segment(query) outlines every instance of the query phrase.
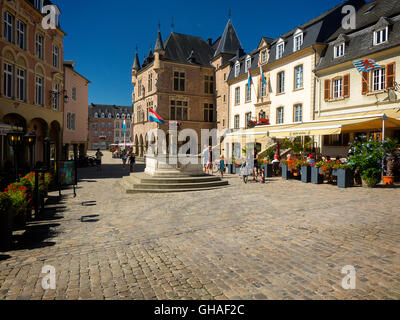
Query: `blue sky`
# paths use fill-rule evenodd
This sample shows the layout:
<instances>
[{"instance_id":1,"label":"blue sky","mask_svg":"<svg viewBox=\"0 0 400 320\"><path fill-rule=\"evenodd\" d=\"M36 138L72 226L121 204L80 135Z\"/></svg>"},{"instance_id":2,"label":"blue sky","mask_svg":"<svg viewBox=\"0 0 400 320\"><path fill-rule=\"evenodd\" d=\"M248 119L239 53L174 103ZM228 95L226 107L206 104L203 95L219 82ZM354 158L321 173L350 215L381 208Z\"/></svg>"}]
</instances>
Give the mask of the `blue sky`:
<instances>
[{"instance_id":1,"label":"blue sky","mask_svg":"<svg viewBox=\"0 0 400 320\"><path fill-rule=\"evenodd\" d=\"M262 36L275 38L283 34L342 2L341 0L291 0L273 1L269 0L243 1L212 1L208 0L198 1L145 1L123 0L118 1L100 0L53 0L60 7L62 14L60 18L62 29L68 34L64 39L64 59L76 61L76 70L91 81L89 89L89 103L102 104L131 105L131 70L136 44L139 48L140 62L155 45L159 20L164 41L170 33L172 17L174 17L175 31L205 38L217 39L222 33L227 21L230 7L232 14L232 20L241 42L247 52L255 49Z\"/></svg>"}]
</instances>

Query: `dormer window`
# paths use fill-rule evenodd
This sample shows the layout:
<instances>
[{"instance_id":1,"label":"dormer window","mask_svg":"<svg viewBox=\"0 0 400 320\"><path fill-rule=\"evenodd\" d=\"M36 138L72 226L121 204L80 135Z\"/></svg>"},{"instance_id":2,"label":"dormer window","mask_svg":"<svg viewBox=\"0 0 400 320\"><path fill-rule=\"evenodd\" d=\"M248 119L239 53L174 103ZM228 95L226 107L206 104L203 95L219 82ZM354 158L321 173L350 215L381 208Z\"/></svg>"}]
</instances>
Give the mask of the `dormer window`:
<instances>
[{"instance_id":1,"label":"dormer window","mask_svg":"<svg viewBox=\"0 0 400 320\"><path fill-rule=\"evenodd\" d=\"M344 42L335 46L334 47L334 58L338 58L344 56L345 50L345 44Z\"/></svg>"},{"instance_id":2,"label":"dormer window","mask_svg":"<svg viewBox=\"0 0 400 320\"><path fill-rule=\"evenodd\" d=\"M261 63L265 63L267 58L267 54L266 50L263 50L261 53L261 60L260 58Z\"/></svg>"},{"instance_id":3,"label":"dormer window","mask_svg":"<svg viewBox=\"0 0 400 320\"><path fill-rule=\"evenodd\" d=\"M284 49L284 41L281 39L277 44L277 50L276 59L279 59L283 57Z\"/></svg>"},{"instance_id":4,"label":"dormer window","mask_svg":"<svg viewBox=\"0 0 400 320\"><path fill-rule=\"evenodd\" d=\"M245 73L249 72L247 71L250 70L251 66L251 58L249 55L246 59L245 64Z\"/></svg>"},{"instance_id":5,"label":"dormer window","mask_svg":"<svg viewBox=\"0 0 400 320\"><path fill-rule=\"evenodd\" d=\"M300 50L303 44L303 33L299 28L294 35L294 44L293 51L295 52Z\"/></svg>"},{"instance_id":6,"label":"dormer window","mask_svg":"<svg viewBox=\"0 0 400 320\"><path fill-rule=\"evenodd\" d=\"M111 113L109 113L108 116L109 119L113 118L112 117Z\"/></svg>"},{"instance_id":7,"label":"dormer window","mask_svg":"<svg viewBox=\"0 0 400 320\"><path fill-rule=\"evenodd\" d=\"M98 118L98 113L96 113L98 112L94 113L94 118Z\"/></svg>"},{"instance_id":8,"label":"dormer window","mask_svg":"<svg viewBox=\"0 0 400 320\"><path fill-rule=\"evenodd\" d=\"M118 114L116 114L116 119L120 119L120 115Z\"/></svg>"},{"instance_id":9,"label":"dormer window","mask_svg":"<svg viewBox=\"0 0 400 320\"><path fill-rule=\"evenodd\" d=\"M240 62L237 62L235 66L235 77L238 77L240 72Z\"/></svg>"},{"instance_id":10,"label":"dormer window","mask_svg":"<svg viewBox=\"0 0 400 320\"><path fill-rule=\"evenodd\" d=\"M104 120L105 116L105 113L102 113L101 115L101 119L102 117Z\"/></svg>"},{"instance_id":11,"label":"dormer window","mask_svg":"<svg viewBox=\"0 0 400 320\"><path fill-rule=\"evenodd\" d=\"M374 45L378 45L384 43L386 43L388 40L388 27L382 29L374 31Z\"/></svg>"}]
</instances>

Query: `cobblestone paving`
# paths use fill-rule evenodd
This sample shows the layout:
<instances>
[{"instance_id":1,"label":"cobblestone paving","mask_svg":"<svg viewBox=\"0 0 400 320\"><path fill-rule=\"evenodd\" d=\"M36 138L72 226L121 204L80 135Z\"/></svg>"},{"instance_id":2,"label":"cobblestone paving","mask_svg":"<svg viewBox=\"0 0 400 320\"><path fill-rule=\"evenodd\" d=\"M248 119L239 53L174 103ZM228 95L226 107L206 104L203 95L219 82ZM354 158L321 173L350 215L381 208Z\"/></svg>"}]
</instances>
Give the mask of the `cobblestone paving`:
<instances>
[{"instance_id":1,"label":"cobblestone paving","mask_svg":"<svg viewBox=\"0 0 400 320\"><path fill-rule=\"evenodd\" d=\"M224 189L191 193L126 195L114 186L120 177L129 173L107 153L102 173L93 168L82 169L77 197L73 198L71 191L63 191L63 201L55 206L57 212L46 220L32 223L24 234L16 236L19 241L13 251L0 253L0 299L324 299L400 299L400 188L389 189L379 188L371 190L362 188L342 189L329 185L315 185L275 178L264 184L249 183L245 185L235 176L228 176L231 186ZM43 290L41 284L43 276L41 272L44 265L53 265L56 270L56 290ZM342 289L342 268L347 265L355 266L357 274L356 290ZM97 201L91 206L82 206L85 201Z\"/></svg>"}]
</instances>

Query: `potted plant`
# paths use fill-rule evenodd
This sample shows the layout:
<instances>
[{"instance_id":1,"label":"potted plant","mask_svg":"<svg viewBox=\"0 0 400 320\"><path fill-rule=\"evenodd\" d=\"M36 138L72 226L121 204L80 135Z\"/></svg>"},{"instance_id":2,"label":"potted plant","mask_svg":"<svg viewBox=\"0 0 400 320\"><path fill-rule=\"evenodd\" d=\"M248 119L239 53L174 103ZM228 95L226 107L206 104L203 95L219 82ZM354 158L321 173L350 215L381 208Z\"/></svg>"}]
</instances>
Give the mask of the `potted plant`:
<instances>
[{"instance_id":1,"label":"potted plant","mask_svg":"<svg viewBox=\"0 0 400 320\"><path fill-rule=\"evenodd\" d=\"M289 168L289 164L290 164L292 160L288 161L289 160L284 160L282 163L282 178L286 180L290 179L292 178L292 174Z\"/></svg>"},{"instance_id":2,"label":"potted plant","mask_svg":"<svg viewBox=\"0 0 400 320\"><path fill-rule=\"evenodd\" d=\"M322 163L320 168L320 172L328 182L329 183L333 183L333 179L332 175L333 167L335 163L333 161L329 160Z\"/></svg>"},{"instance_id":3,"label":"potted plant","mask_svg":"<svg viewBox=\"0 0 400 320\"><path fill-rule=\"evenodd\" d=\"M337 186L340 188L347 188L353 186L354 182L354 176L353 174L354 170L352 165L346 164L340 164L336 170L337 170Z\"/></svg>"},{"instance_id":4,"label":"potted plant","mask_svg":"<svg viewBox=\"0 0 400 320\"><path fill-rule=\"evenodd\" d=\"M361 177L363 187L367 187L371 188L376 186L380 182L383 168L382 164L382 160L384 157L385 152L384 141L376 140L371 138L367 140L366 136L359 137L361 138L356 138L349 151L349 161L354 164L358 171Z\"/></svg>"},{"instance_id":5,"label":"potted plant","mask_svg":"<svg viewBox=\"0 0 400 320\"><path fill-rule=\"evenodd\" d=\"M384 146L386 154L386 165L384 169L383 180L383 184L391 186L394 185L395 177L395 171L397 166L398 160L396 156L396 153L398 149L398 142L395 140L389 139L385 141Z\"/></svg>"},{"instance_id":6,"label":"potted plant","mask_svg":"<svg viewBox=\"0 0 400 320\"><path fill-rule=\"evenodd\" d=\"M296 178L300 178L300 170L302 165L302 161L295 158L295 159L289 162L288 165L289 169L294 177Z\"/></svg>"},{"instance_id":7,"label":"potted plant","mask_svg":"<svg viewBox=\"0 0 400 320\"><path fill-rule=\"evenodd\" d=\"M311 181L311 165L307 162L309 161L299 161L300 164L301 180L304 183L310 183Z\"/></svg>"},{"instance_id":8,"label":"potted plant","mask_svg":"<svg viewBox=\"0 0 400 320\"><path fill-rule=\"evenodd\" d=\"M15 183L8 186L5 190L5 192L9 198L11 202L11 208L14 213L14 230L19 230L24 228L26 224L27 215L27 211L29 204L32 200L29 196L28 192L28 188L18 183Z\"/></svg>"},{"instance_id":9,"label":"potted plant","mask_svg":"<svg viewBox=\"0 0 400 320\"><path fill-rule=\"evenodd\" d=\"M320 170L321 166L325 163L322 161L321 161L311 165L311 182L315 184L323 184L324 180L324 176L325 175L321 174Z\"/></svg>"},{"instance_id":10,"label":"potted plant","mask_svg":"<svg viewBox=\"0 0 400 320\"><path fill-rule=\"evenodd\" d=\"M270 162L269 158L261 160L258 161L258 162L260 169L264 171L264 178L268 178L272 177L273 171L272 164L268 163Z\"/></svg>"},{"instance_id":11,"label":"potted plant","mask_svg":"<svg viewBox=\"0 0 400 320\"><path fill-rule=\"evenodd\" d=\"M11 201L6 193L2 192L0 195L0 249L5 251L10 249L12 241L13 223L14 213L11 209Z\"/></svg>"}]
</instances>

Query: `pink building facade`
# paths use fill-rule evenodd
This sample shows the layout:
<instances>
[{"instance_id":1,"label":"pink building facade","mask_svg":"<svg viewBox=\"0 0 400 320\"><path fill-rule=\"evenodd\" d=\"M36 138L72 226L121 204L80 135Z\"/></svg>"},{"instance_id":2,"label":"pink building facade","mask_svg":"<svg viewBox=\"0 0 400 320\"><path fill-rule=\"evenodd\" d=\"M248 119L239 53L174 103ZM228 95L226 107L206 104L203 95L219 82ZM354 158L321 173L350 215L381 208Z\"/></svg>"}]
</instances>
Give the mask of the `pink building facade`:
<instances>
[{"instance_id":1,"label":"pink building facade","mask_svg":"<svg viewBox=\"0 0 400 320\"><path fill-rule=\"evenodd\" d=\"M64 105L64 120L63 143L63 153L64 159L79 158L77 157L85 156L88 148L88 88L90 81L74 70L75 64L73 61L64 61L64 79L67 101Z\"/></svg>"}]
</instances>

